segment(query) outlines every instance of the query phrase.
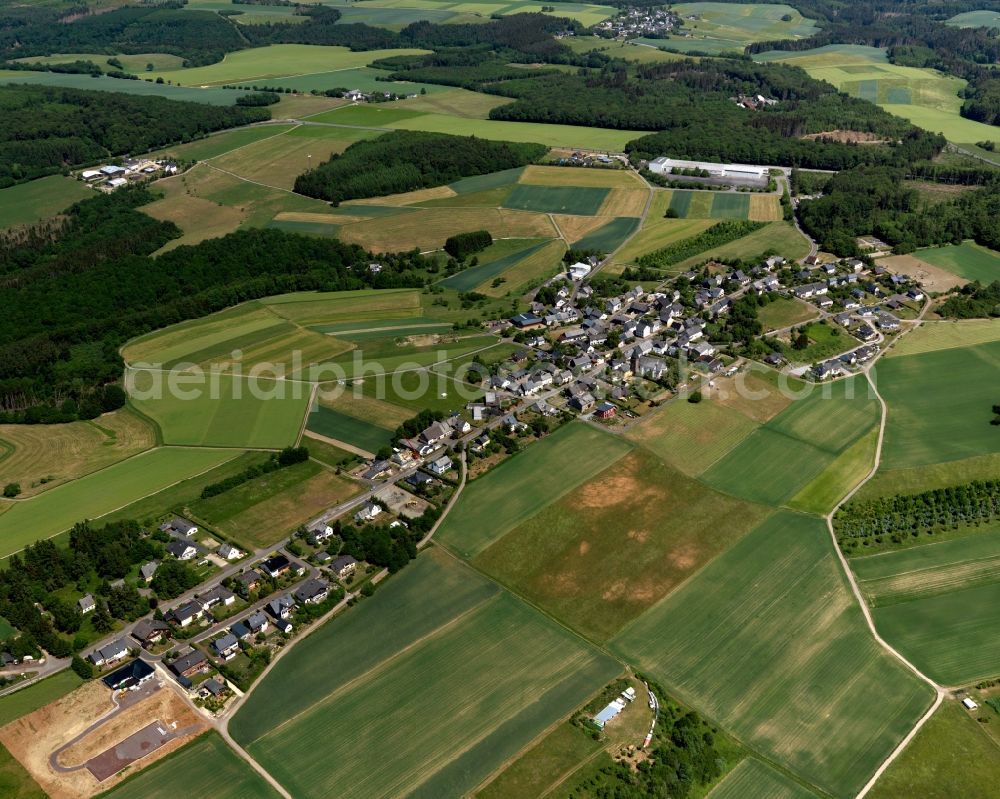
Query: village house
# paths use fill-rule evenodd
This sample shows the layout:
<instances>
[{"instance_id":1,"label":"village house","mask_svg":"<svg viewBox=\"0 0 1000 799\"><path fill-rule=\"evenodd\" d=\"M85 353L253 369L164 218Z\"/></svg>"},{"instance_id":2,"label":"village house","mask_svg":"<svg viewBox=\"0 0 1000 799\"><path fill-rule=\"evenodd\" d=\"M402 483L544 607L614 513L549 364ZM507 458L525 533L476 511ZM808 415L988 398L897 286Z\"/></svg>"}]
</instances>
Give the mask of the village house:
<instances>
[{"instance_id":1,"label":"village house","mask_svg":"<svg viewBox=\"0 0 1000 799\"><path fill-rule=\"evenodd\" d=\"M88 657L95 667L103 667L112 665L126 658L129 654L129 649L125 639L118 639L100 648L94 650Z\"/></svg>"},{"instance_id":2,"label":"village house","mask_svg":"<svg viewBox=\"0 0 1000 799\"><path fill-rule=\"evenodd\" d=\"M333 527L324 522L319 523L308 529L307 534L307 540L311 545L315 545L324 543L334 536L334 532Z\"/></svg>"},{"instance_id":3,"label":"village house","mask_svg":"<svg viewBox=\"0 0 1000 799\"><path fill-rule=\"evenodd\" d=\"M334 559L329 566L330 571L340 579L346 579L350 577L355 573L357 566L357 561L353 556L347 555L341 555Z\"/></svg>"},{"instance_id":4,"label":"village house","mask_svg":"<svg viewBox=\"0 0 1000 799\"><path fill-rule=\"evenodd\" d=\"M224 661L228 661L235 657L239 650L239 640L231 633L227 633L212 642L211 647L217 656Z\"/></svg>"},{"instance_id":5,"label":"village house","mask_svg":"<svg viewBox=\"0 0 1000 799\"><path fill-rule=\"evenodd\" d=\"M329 584L324 580L316 578L309 578L302 583L294 592L294 597L297 602L304 604L318 604L324 601L329 595Z\"/></svg>"},{"instance_id":6,"label":"village house","mask_svg":"<svg viewBox=\"0 0 1000 799\"><path fill-rule=\"evenodd\" d=\"M113 691L136 690L155 676L155 668L140 659L136 659L102 678L103 683Z\"/></svg>"},{"instance_id":7,"label":"village house","mask_svg":"<svg viewBox=\"0 0 1000 799\"><path fill-rule=\"evenodd\" d=\"M357 512L354 515L354 519L359 523L367 523L372 521L382 513L382 507L376 503L369 501Z\"/></svg>"},{"instance_id":8,"label":"village house","mask_svg":"<svg viewBox=\"0 0 1000 799\"><path fill-rule=\"evenodd\" d=\"M209 665L205 655L200 651L195 649L190 652L179 656L170 663L169 667L173 673L179 677L189 678L208 669Z\"/></svg>"},{"instance_id":9,"label":"village house","mask_svg":"<svg viewBox=\"0 0 1000 799\"><path fill-rule=\"evenodd\" d=\"M174 536L184 538L188 538L196 534L199 528L194 524L180 517L176 517L160 526L160 530Z\"/></svg>"},{"instance_id":10,"label":"village house","mask_svg":"<svg viewBox=\"0 0 1000 799\"><path fill-rule=\"evenodd\" d=\"M179 539L168 543L165 550L179 561L186 561L191 560L197 556L197 549L192 541L185 539Z\"/></svg>"},{"instance_id":11,"label":"village house","mask_svg":"<svg viewBox=\"0 0 1000 799\"><path fill-rule=\"evenodd\" d=\"M96 609L96 603L92 594L88 593L79 599L77 604L81 614L86 614L92 612Z\"/></svg>"},{"instance_id":12,"label":"village house","mask_svg":"<svg viewBox=\"0 0 1000 799\"><path fill-rule=\"evenodd\" d=\"M218 555L227 561L238 560L243 557L243 552L231 544L225 541L219 548L217 552Z\"/></svg>"},{"instance_id":13,"label":"village house","mask_svg":"<svg viewBox=\"0 0 1000 799\"><path fill-rule=\"evenodd\" d=\"M159 561L151 561L141 566L140 571L140 576L146 583L150 583L154 577L157 569L159 565Z\"/></svg>"},{"instance_id":14,"label":"village house","mask_svg":"<svg viewBox=\"0 0 1000 799\"><path fill-rule=\"evenodd\" d=\"M245 623L253 635L265 633L269 627L269 623L267 617L261 612L255 612L248 617Z\"/></svg>"},{"instance_id":15,"label":"village house","mask_svg":"<svg viewBox=\"0 0 1000 799\"><path fill-rule=\"evenodd\" d=\"M198 596L197 600L202 606L204 610L208 611L213 607L220 604L225 607L234 604L236 599L236 595L221 585L218 585L210 590Z\"/></svg>"},{"instance_id":16,"label":"village house","mask_svg":"<svg viewBox=\"0 0 1000 799\"><path fill-rule=\"evenodd\" d=\"M259 587L262 577L256 570L249 570L236 576L234 580L239 590L245 595L255 590Z\"/></svg>"},{"instance_id":17,"label":"village house","mask_svg":"<svg viewBox=\"0 0 1000 799\"><path fill-rule=\"evenodd\" d=\"M166 620L176 624L181 627L186 627L196 620L201 619L204 615L204 609L200 603L196 602L187 602L170 611L165 616Z\"/></svg>"},{"instance_id":18,"label":"village house","mask_svg":"<svg viewBox=\"0 0 1000 799\"><path fill-rule=\"evenodd\" d=\"M271 601L265 606L268 612L274 619L283 619L288 618L295 604L294 600L290 594L285 594Z\"/></svg>"},{"instance_id":19,"label":"village house","mask_svg":"<svg viewBox=\"0 0 1000 799\"><path fill-rule=\"evenodd\" d=\"M143 619L138 622L133 629L131 635L142 647L148 650L165 639L171 637L171 631L169 625L162 621L155 619Z\"/></svg>"},{"instance_id":20,"label":"village house","mask_svg":"<svg viewBox=\"0 0 1000 799\"><path fill-rule=\"evenodd\" d=\"M453 462L449 456L445 455L428 464L427 468L433 475L441 476L453 468Z\"/></svg>"},{"instance_id":21,"label":"village house","mask_svg":"<svg viewBox=\"0 0 1000 799\"><path fill-rule=\"evenodd\" d=\"M262 571L268 576L273 579L277 579L291 571L292 567L292 563L285 555L278 553L262 562L261 567Z\"/></svg>"}]
</instances>

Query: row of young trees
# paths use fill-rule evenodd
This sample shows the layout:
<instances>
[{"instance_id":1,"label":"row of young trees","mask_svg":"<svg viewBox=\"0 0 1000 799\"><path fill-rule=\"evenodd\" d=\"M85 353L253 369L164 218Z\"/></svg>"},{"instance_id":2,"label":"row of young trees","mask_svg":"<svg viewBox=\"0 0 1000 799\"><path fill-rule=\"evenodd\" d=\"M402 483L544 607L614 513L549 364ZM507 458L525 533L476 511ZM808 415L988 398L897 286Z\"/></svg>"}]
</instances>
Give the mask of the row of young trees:
<instances>
[{"instance_id":1,"label":"row of young trees","mask_svg":"<svg viewBox=\"0 0 1000 799\"><path fill-rule=\"evenodd\" d=\"M636 260L640 267L655 268L659 269L673 265L712 248L740 239L765 226L766 223L743 220L725 220L696 235L686 238L640 257Z\"/></svg>"},{"instance_id":2,"label":"row of young trees","mask_svg":"<svg viewBox=\"0 0 1000 799\"><path fill-rule=\"evenodd\" d=\"M834 518L834 525L839 538L860 538L872 536L915 535L925 531L995 520L1000 514L1000 480L984 480L915 494L897 495L849 503L839 510Z\"/></svg>"}]
</instances>

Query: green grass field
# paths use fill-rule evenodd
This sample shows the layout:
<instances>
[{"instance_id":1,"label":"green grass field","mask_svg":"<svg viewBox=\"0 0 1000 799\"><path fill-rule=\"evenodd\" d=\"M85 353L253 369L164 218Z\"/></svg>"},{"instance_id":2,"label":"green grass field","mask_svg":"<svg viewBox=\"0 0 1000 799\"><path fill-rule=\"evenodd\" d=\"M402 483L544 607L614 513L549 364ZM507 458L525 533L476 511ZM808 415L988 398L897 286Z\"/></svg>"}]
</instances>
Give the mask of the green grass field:
<instances>
[{"instance_id":1,"label":"green grass field","mask_svg":"<svg viewBox=\"0 0 1000 799\"><path fill-rule=\"evenodd\" d=\"M1000 12L985 10L978 10L959 14L947 20L945 24L951 25L957 27L1000 27Z\"/></svg>"},{"instance_id":2,"label":"green grass field","mask_svg":"<svg viewBox=\"0 0 1000 799\"><path fill-rule=\"evenodd\" d=\"M468 484L437 533L436 540L465 557L474 557L506 533L605 468L628 452L630 445L618 438L582 424L570 423Z\"/></svg>"},{"instance_id":3,"label":"green grass field","mask_svg":"<svg viewBox=\"0 0 1000 799\"><path fill-rule=\"evenodd\" d=\"M474 558L473 565L514 589L547 612L594 640L606 640L668 593L766 517L768 509L722 495L668 467L648 451L636 449L508 533Z\"/></svg>"},{"instance_id":4,"label":"green grass field","mask_svg":"<svg viewBox=\"0 0 1000 799\"><path fill-rule=\"evenodd\" d=\"M870 473L875 464L878 435L877 429L873 428L847 448L816 477L787 502L788 507L810 513L825 514L829 512L860 482Z\"/></svg>"},{"instance_id":5,"label":"green grass field","mask_svg":"<svg viewBox=\"0 0 1000 799\"><path fill-rule=\"evenodd\" d=\"M29 225L58 214L76 202L95 195L93 190L80 181L58 175L47 177L0 189L0 229L21 225Z\"/></svg>"},{"instance_id":6,"label":"green grass field","mask_svg":"<svg viewBox=\"0 0 1000 799\"><path fill-rule=\"evenodd\" d=\"M193 446L282 448L296 443L305 416L310 396L310 385L302 382L244 378L238 380L229 375L213 373L193 376L194 383L183 387L184 376L178 377L183 389L176 392L164 391L162 396L148 399L142 394L132 392L133 405L161 427L164 443ZM145 391L148 385L142 375L135 381L139 392ZM217 384L217 392L212 390L213 382Z\"/></svg>"},{"instance_id":7,"label":"green grass field","mask_svg":"<svg viewBox=\"0 0 1000 799\"><path fill-rule=\"evenodd\" d=\"M965 684L1000 673L1000 624L993 610L1000 595L1000 530L996 524L964 537L855 559L850 562L866 600L873 606L876 623L882 635L933 678L949 685Z\"/></svg>"},{"instance_id":8,"label":"green grass field","mask_svg":"<svg viewBox=\"0 0 1000 799\"><path fill-rule=\"evenodd\" d=\"M812 35L817 29L813 21L805 18L796 10L788 5L766 4L731 4L715 2L695 2L675 5L673 10L684 19L683 30L691 34L688 38L672 36L664 40L651 40L657 46L715 53L734 51L742 52L746 44L758 41L804 38ZM785 16L791 17L788 21L783 20Z\"/></svg>"},{"instance_id":9,"label":"green grass field","mask_svg":"<svg viewBox=\"0 0 1000 799\"><path fill-rule=\"evenodd\" d=\"M515 209L551 213L590 215L596 214L610 190L606 188L567 186L537 186L517 184L504 202L504 207Z\"/></svg>"},{"instance_id":10,"label":"green grass field","mask_svg":"<svg viewBox=\"0 0 1000 799\"><path fill-rule=\"evenodd\" d=\"M101 794L101 799L129 799L140 796L144 799L172 799L178 792L210 795L216 799L275 799L280 795L225 743L217 733L213 731L200 736L190 743L144 770L137 773L106 793Z\"/></svg>"},{"instance_id":11,"label":"green grass field","mask_svg":"<svg viewBox=\"0 0 1000 799\"><path fill-rule=\"evenodd\" d=\"M611 647L751 746L805 780L836 796L854 795L933 700L933 692L882 651L870 635L839 568L825 524L819 519L783 512L775 514L617 636Z\"/></svg>"},{"instance_id":12,"label":"green grass field","mask_svg":"<svg viewBox=\"0 0 1000 799\"><path fill-rule=\"evenodd\" d=\"M431 550L356 609L325 626L283 659L235 716L230 727L235 738L297 797L389 797L404 793L427 797L464 794L619 672L620 666L445 554ZM324 758L303 742L324 740ZM338 669L332 675L327 665L336 656ZM372 628L384 631L377 641L371 639ZM334 735L332 731L348 729L352 735Z\"/></svg>"},{"instance_id":13,"label":"green grass field","mask_svg":"<svg viewBox=\"0 0 1000 799\"><path fill-rule=\"evenodd\" d=\"M914 256L926 262L971 281L978 281L987 284L1000 279L1000 254L971 242L966 242L960 245L952 245L915 251Z\"/></svg>"},{"instance_id":14,"label":"green grass field","mask_svg":"<svg viewBox=\"0 0 1000 799\"><path fill-rule=\"evenodd\" d=\"M994 479L1000 471L1000 453L993 454L927 466L888 470L880 468L874 477L862 487L856 497L862 499L899 494L922 493L920 492L966 483L975 480Z\"/></svg>"},{"instance_id":15,"label":"green grass field","mask_svg":"<svg viewBox=\"0 0 1000 799\"><path fill-rule=\"evenodd\" d=\"M67 694L82 684L83 680L69 669L65 669L45 679L0 698L0 726L3 726L46 705Z\"/></svg>"},{"instance_id":16,"label":"green grass field","mask_svg":"<svg viewBox=\"0 0 1000 799\"><path fill-rule=\"evenodd\" d=\"M990 799L1000 778L1000 755L995 744L974 717L965 711L955 699L948 697L900 756L887 770L868 795L873 799L895 799L899 797L921 797L925 799Z\"/></svg>"},{"instance_id":17,"label":"green grass field","mask_svg":"<svg viewBox=\"0 0 1000 799\"><path fill-rule=\"evenodd\" d=\"M482 285L487 285L494 279L526 258L541 250L548 240L525 239L523 240L506 240L498 241L480 255L478 266L470 266L441 281L441 285L460 291L470 291ZM495 251L496 255L491 254L491 250Z\"/></svg>"},{"instance_id":18,"label":"green grass field","mask_svg":"<svg viewBox=\"0 0 1000 799\"><path fill-rule=\"evenodd\" d=\"M596 250L606 253L611 253L618 249L639 227L640 219L633 217L619 217L610 221L593 232L572 243L573 249L586 250Z\"/></svg>"},{"instance_id":19,"label":"green grass field","mask_svg":"<svg viewBox=\"0 0 1000 799\"><path fill-rule=\"evenodd\" d=\"M226 106L234 104L240 92L216 88L195 88L150 82L145 79L137 80L124 80L106 77L95 78L85 74L0 70L0 82L18 84L34 84L74 89L92 90L141 95L154 95L176 100ZM147 76L152 73L143 73Z\"/></svg>"},{"instance_id":20,"label":"green grass field","mask_svg":"<svg viewBox=\"0 0 1000 799\"><path fill-rule=\"evenodd\" d=\"M754 55L757 61L778 61L802 67L814 78L827 81L842 91L878 104L888 111L930 131L941 133L952 142L967 144L986 140L1000 142L1000 134L995 127L963 118L959 113L963 100L958 94L965 86L965 80L932 70L889 64L883 50L861 46L835 45L793 53L775 51Z\"/></svg>"},{"instance_id":21,"label":"green grass field","mask_svg":"<svg viewBox=\"0 0 1000 799\"><path fill-rule=\"evenodd\" d=\"M369 452L374 453L391 442L394 430L349 415L321 405L310 412L306 429L317 434L353 445Z\"/></svg>"},{"instance_id":22,"label":"green grass field","mask_svg":"<svg viewBox=\"0 0 1000 799\"><path fill-rule=\"evenodd\" d=\"M187 160L208 160L261 140L290 131L295 126L287 125L262 125L253 127L234 129L191 142L167 147L154 153L154 155L170 156Z\"/></svg>"},{"instance_id":23,"label":"green grass field","mask_svg":"<svg viewBox=\"0 0 1000 799\"><path fill-rule=\"evenodd\" d=\"M53 536L69 529L77 522L97 518L163 489L172 484L218 465L236 456L235 451L162 447L133 457L29 499L15 503L10 510L0 515L0 557L20 551L26 544Z\"/></svg>"},{"instance_id":24,"label":"green grass field","mask_svg":"<svg viewBox=\"0 0 1000 799\"><path fill-rule=\"evenodd\" d=\"M7 799L47 799L47 795L24 768L9 752L5 747L0 746L0 794Z\"/></svg>"},{"instance_id":25,"label":"green grass field","mask_svg":"<svg viewBox=\"0 0 1000 799\"><path fill-rule=\"evenodd\" d=\"M428 52L417 49L353 51L346 47L293 44L277 44L228 53L221 62L207 66L145 73L152 78L162 77L185 86L199 86L268 81L282 77L360 68L366 66L375 60L396 55L413 55Z\"/></svg>"},{"instance_id":26,"label":"green grass field","mask_svg":"<svg viewBox=\"0 0 1000 799\"><path fill-rule=\"evenodd\" d=\"M752 432L702 475L708 484L725 492L766 504L781 505L792 499L860 438L870 431L878 421L878 403L866 390L867 386L863 380L845 380L813 390L806 396L793 402L763 426Z\"/></svg>"},{"instance_id":27,"label":"green grass field","mask_svg":"<svg viewBox=\"0 0 1000 799\"><path fill-rule=\"evenodd\" d=\"M1000 430L990 425L994 395L994 378L1000 359L1000 341L967 347L950 349L892 358L878 364L877 373L879 389L888 406L887 425L881 466L886 470L928 465L1000 452Z\"/></svg>"},{"instance_id":28,"label":"green grass field","mask_svg":"<svg viewBox=\"0 0 1000 799\"><path fill-rule=\"evenodd\" d=\"M360 492L360 484L339 476L312 460L264 475L216 496L195 501L189 505L190 512L197 520L205 522L251 550L271 545L291 534L298 526L306 523L326 509L343 501Z\"/></svg>"},{"instance_id":29,"label":"green grass field","mask_svg":"<svg viewBox=\"0 0 1000 799\"><path fill-rule=\"evenodd\" d=\"M894 357L969 346L979 344L1000 341L1000 319L966 319L964 320L946 320L925 322L896 343L885 357Z\"/></svg>"},{"instance_id":30,"label":"green grass field","mask_svg":"<svg viewBox=\"0 0 1000 799\"><path fill-rule=\"evenodd\" d=\"M796 260L808 254L809 244L790 222L776 221L738 240L716 247L694 256L671 267L671 273L679 273L711 258L742 258L748 261L752 261L770 250L776 252L789 260Z\"/></svg>"},{"instance_id":31,"label":"green grass field","mask_svg":"<svg viewBox=\"0 0 1000 799\"><path fill-rule=\"evenodd\" d=\"M770 766L755 758L749 757L739 763L711 793L711 799L816 799L816 794Z\"/></svg>"},{"instance_id":32,"label":"green grass field","mask_svg":"<svg viewBox=\"0 0 1000 799\"><path fill-rule=\"evenodd\" d=\"M813 305L797 299L782 297L774 300L761 308L758 313L758 317L765 331L781 329L807 321L814 318L818 315L817 309Z\"/></svg>"}]
</instances>

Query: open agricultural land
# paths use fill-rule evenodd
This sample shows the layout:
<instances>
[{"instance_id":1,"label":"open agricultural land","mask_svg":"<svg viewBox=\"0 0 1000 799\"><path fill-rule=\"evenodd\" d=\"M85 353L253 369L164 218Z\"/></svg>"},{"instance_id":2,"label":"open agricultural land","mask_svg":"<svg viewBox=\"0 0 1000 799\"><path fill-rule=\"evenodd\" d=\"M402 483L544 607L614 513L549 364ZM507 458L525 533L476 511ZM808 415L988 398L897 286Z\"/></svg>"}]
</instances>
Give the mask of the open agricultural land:
<instances>
[{"instance_id":1,"label":"open agricultural land","mask_svg":"<svg viewBox=\"0 0 1000 799\"><path fill-rule=\"evenodd\" d=\"M916 251L913 256L934 266L955 274L968 281L977 281L988 284L1000 278L1000 254L971 242L967 242L960 245L948 245L943 247Z\"/></svg>"},{"instance_id":2,"label":"open agricultural land","mask_svg":"<svg viewBox=\"0 0 1000 799\"><path fill-rule=\"evenodd\" d=\"M0 518L0 556L7 556L38 540L51 537L70 529L75 523L87 519L96 519L180 481L217 466L237 456L237 450L161 447L132 457L31 498L13 501Z\"/></svg>"},{"instance_id":3,"label":"open agricultural land","mask_svg":"<svg viewBox=\"0 0 1000 799\"><path fill-rule=\"evenodd\" d=\"M905 118L924 129L941 133L951 142L970 145L984 141L1000 142L1000 133L996 127L962 117L959 112L963 101L959 94L967 84L963 79L947 75L936 70L904 66L889 63L884 49L857 45L837 45L795 52L773 51L754 55L755 60L791 64L805 69L811 77L829 82L841 91L877 104L889 112Z\"/></svg>"},{"instance_id":4,"label":"open agricultural land","mask_svg":"<svg viewBox=\"0 0 1000 799\"><path fill-rule=\"evenodd\" d=\"M612 642L613 648L767 756L833 795L854 795L929 706L934 693L874 643L840 569L822 520L782 511L774 515L621 632Z\"/></svg>"},{"instance_id":5,"label":"open agricultural land","mask_svg":"<svg viewBox=\"0 0 1000 799\"><path fill-rule=\"evenodd\" d=\"M997 646L998 630L993 608L1000 594L1000 534L992 527L985 532L978 530L965 537L850 560L860 587L874 610L875 621L882 635L932 678L946 685L964 685L996 675L1000 651Z\"/></svg>"},{"instance_id":6,"label":"open agricultural land","mask_svg":"<svg viewBox=\"0 0 1000 799\"><path fill-rule=\"evenodd\" d=\"M25 183L17 184L0 190L0 230L19 225L33 224L62 212L75 202L92 196L92 192L81 182L55 175Z\"/></svg>"},{"instance_id":7,"label":"open agricultural land","mask_svg":"<svg viewBox=\"0 0 1000 799\"><path fill-rule=\"evenodd\" d=\"M326 797L333 790L346 797L384 797L406 792L429 796L455 795L467 792L549 726L553 717L563 716L621 671L618 664L441 552L430 551L351 614L324 627L280 662L230 722L231 735L298 797ZM317 758L304 742L318 739L326 740L328 757ZM372 646L372 628L393 629L396 635ZM333 681L326 665L334 652L339 666ZM329 731L354 728L356 736L330 736ZM377 770L363 766L374 757L382 764Z\"/></svg>"},{"instance_id":8,"label":"open agricultural land","mask_svg":"<svg viewBox=\"0 0 1000 799\"><path fill-rule=\"evenodd\" d=\"M769 510L719 493L671 469L646 450L636 449L531 517L481 552L473 561L477 567L511 587L559 619L598 641L607 639L731 545L766 516Z\"/></svg>"},{"instance_id":9,"label":"open agricultural land","mask_svg":"<svg viewBox=\"0 0 1000 799\"><path fill-rule=\"evenodd\" d=\"M100 416L93 420L46 426L0 425L0 484L18 483L21 490L20 497L27 497L102 468L151 448L156 444L156 432L150 423L127 408Z\"/></svg>"},{"instance_id":10,"label":"open agricultural land","mask_svg":"<svg viewBox=\"0 0 1000 799\"><path fill-rule=\"evenodd\" d=\"M1000 357L1000 342L993 342L890 357L877 366L878 389L889 406L881 468L892 470L937 464L1000 452L1000 437L994 435L996 428L990 426L991 408L995 402L991 380ZM948 408L948 414L940 414L940 408Z\"/></svg>"},{"instance_id":11,"label":"open agricultural land","mask_svg":"<svg viewBox=\"0 0 1000 799\"><path fill-rule=\"evenodd\" d=\"M753 42L805 38L812 35L818 30L814 22L789 5L771 4L732 4L712 2L696 2L673 5L672 9L682 20L681 35L670 35L665 40L649 39L651 44L681 51L714 54L729 52L742 52L746 45Z\"/></svg>"},{"instance_id":12,"label":"open agricultural land","mask_svg":"<svg viewBox=\"0 0 1000 799\"><path fill-rule=\"evenodd\" d=\"M219 799L276 799L280 795L215 733L211 732L200 736L176 752L125 780L109 792L103 795L104 799L123 799L140 796L144 799L167 799L176 795L178 791L199 793L206 790Z\"/></svg>"},{"instance_id":13,"label":"open agricultural land","mask_svg":"<svg viewBox=\"0 0 1000 799\"><path fill-rule=\"evenodd\" d=\"M622 457L631 447L619 438L581 424L569 424L467 485L459 501L440 528L437 538L444 545L465 557L475 556L516 526ZM582 451L588 452L586 459L571 455Z\"/></svg>"},{"instance_id":14,"label":"open agricultural land","mask_svg":"<svg viewBox=\"0 0 1000 799\"><path fill-rule=\"evenodd\" d=\"M711 799L814 799L815 793L770 766L755 758L746 758L710 793Z\"/></svg>"}]
</instances>

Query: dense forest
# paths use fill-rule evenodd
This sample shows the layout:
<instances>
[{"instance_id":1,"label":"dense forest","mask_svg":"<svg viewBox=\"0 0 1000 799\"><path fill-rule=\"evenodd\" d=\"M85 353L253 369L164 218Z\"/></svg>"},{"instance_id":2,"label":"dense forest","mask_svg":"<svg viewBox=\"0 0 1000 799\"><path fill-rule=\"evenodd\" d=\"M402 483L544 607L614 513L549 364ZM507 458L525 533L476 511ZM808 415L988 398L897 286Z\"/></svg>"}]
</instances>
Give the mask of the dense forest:
<instances>
[{"instance_id":1,"label":"dense forest","mask_svg":"<svg viewBox=\"0 0 1000 799\"><path fill-rule=\"evenodd\" d=\"M330 160L299 176L295 183L295 192L327 200L335 204L345 200L380 196L447 184L461 178L523 166L541 158L548 150L544 145L489 141L477 138L434 133L395 131L374 139L355 142L342 153L333 155Z\"/></svg>"},{"instance_id":2,"label":"dense forest","mask_svg":"<svg viewBox=\"0 0 1000 799\"><path fill-rule=\"evenodd\" d=\"M476 64L439 53L376 63L396 67L393 78L456 85L514 98L515 102L496 107L489 114L494 119L657 131L626 146L635 161L668 153L676 157L839 169L865 164L904 164L934 156L945 145L942 137L925 132L869 103L840 93L827 83L811 79L802 69L781 65L759 64L737 59L691 60L637 66L611 61L599 69L573 74L550 71L509 79L508 67L486 54ZM863 146L801 137L833 130L855 130L889 141L886 146ZM750 114L730 100L740 93L765 95L779 101L775 106Z\"/></svg>"},{"instance_id":3,"label":"dense forest","mask_svg":"<svg viewBox=\"0 0 1000 799\"><path fill-rule=\"evenodd\" d=\"M821 249L843 256L857 254L856 236L872 234L894 246L896 252L905 253L920 247L972 239L994 249L1000 248L1000 183L994 183L928 209L917 193L902 182L907 170L882 167L861 167L831 176L824 189L824 197L801 202L798 207L798 217L804 229L820 243Z\"/></svg>"},{"instance_id":4,"label":"dense forest","mask_svg":"<svg viewBox=\"0 0 1000 799\"><path fill-rule=\"evenodd\" d=\"M384 268L378 274L356 267L370 262L372 256L359 247L334 240L299 236L272 229L242 230L219 239L176 248L152 260L149 255L180 232L173 224L154 220L136 209L155 198L146 189L135 188L87 199L68 210L65 224L40 226L35 232L0 237L0 367L0 420L19 422L67 421L75 418L97 387L120 378L123 365L117 347L135 335L187 319L200 317L249 299L292 291L423 286L425 261L418 253L379 255Z\"/></svg>"},{"instance_id":5,"label":"dense forest","mask_svg":"<svg viewBox=\"0 0 1000 799\"><path fill-rule=\"evenodd\" d=\"M270 112L263 108L214 106L201 103L176 101L154 96L145 96L32 85L0 86L0 187L118 155L147 152L158 147L199 137L213 131L270 119Z\"/></svg>"},{"instance_id":6,"label":"dense forest","mask_svg":"<svg viewBox=\"0 0 1000 799\"><path fill-rule=\"evenodd\" d=\"M86 7L62 8L37 4L7 7L0 11L0 58L22 58L60 53L98 53L102 54L163 52L182 56L190 66L216 62L228 52L249 46L236 25L214 12L184 10L178 2L138 7L124 7L99 13L87 13Z\"/></svg>"}]
</instances>

